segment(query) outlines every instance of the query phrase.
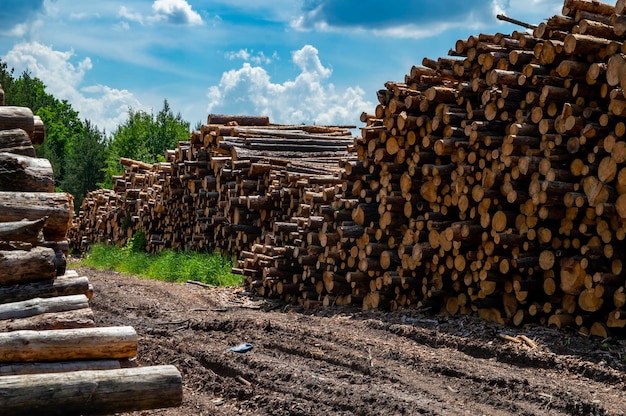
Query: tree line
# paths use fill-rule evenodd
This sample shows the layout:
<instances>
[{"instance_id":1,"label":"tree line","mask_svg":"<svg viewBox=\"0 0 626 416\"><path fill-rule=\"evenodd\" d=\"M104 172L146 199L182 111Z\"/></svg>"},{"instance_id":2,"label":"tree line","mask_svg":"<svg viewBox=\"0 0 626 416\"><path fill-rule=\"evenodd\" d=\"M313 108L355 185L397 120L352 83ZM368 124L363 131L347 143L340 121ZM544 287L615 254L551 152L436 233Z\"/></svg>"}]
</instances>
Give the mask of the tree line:
<instances>
[{"instance_id":1,"label":"tree line","mask_svg":"<svg viewBox=\"0 0 626 416\"><path fill-rule=\"evenodd\" d=\"M65 100L60 100L47 92L43 82L26 71L16 76L13 68L9 69L6 63L0 60L0 83L5 92L5 105L28 107L43 120L46 128L46 139L42 145L35 146L38 157L49 159L54 169L56 190L70 192L74 197L77 210L88 191L100 188L111 188L113 184L112 177L123 173L123 167L119 162L121 156L149 163L163 161L165 150L175 148L178 142L189 138L190 124L181 117L180 113L174 114L167 100L164 100L163 107L156 115L145 111L129 108L127 120L119 126L110 134L86 119L81 119L79 113Z\"/></svg>"}]
</instances>

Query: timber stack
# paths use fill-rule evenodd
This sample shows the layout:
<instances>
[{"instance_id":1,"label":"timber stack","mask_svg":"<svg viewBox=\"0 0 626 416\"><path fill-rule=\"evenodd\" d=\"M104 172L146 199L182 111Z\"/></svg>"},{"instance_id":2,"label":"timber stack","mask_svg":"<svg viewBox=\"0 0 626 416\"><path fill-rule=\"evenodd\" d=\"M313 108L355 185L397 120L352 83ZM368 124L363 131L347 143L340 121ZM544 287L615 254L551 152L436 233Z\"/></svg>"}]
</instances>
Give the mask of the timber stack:
<instances>
[{"instance_id":1,"label":"timber stack","mask_svg":"<svg viewBox=\"0 0 626 416\"><path fill-rule=\"evenodd\" d=\"M261 294L308 306L355 304L367 309L429 308L447 314L472 314L511 325L537 324L572 328L584 334L626 336L626 249L626 45L626 0L608 4L592 0L566 0L561 13L536 26L520 23L528 29L507 34L482 34L457 41L447 57L422 60L399 82L387 82L377 93L379 104L370 114L362 114L362 136L351 140L348 153L340 156L324 136L338 136L342 147L347 136L340 128L305 132L316 136L304 141L295 126L273 126L258 117L211 117L199 132L167 154L167 164L148 165L127 161L129 168L116 186L117 192L99 191L86 198L74 241L123 241L138 230L146 231L151 247L215 248L239 254L235 272L245 275L248 287ZM324 165L289 154L291 137L302 141ZM325 165L340 158L332 169Z\"/></svg>"},{"instance_id":2,"label":"timber stack","mask_svg":"<svg viewBox=\"0 0 626 416\"><path fill-rule=\"evenodd\" d=\"M309 306L357 302L365 309L414 307L429 308L449 314L472 314L511 325L537 324L573 328L582 333L601 336L626 335L624 254L626 231L626 155L625 148L626 84L626 1L619 0L615 6L588 0L566 0L561 15L553 17L526 32L473 36L457 42L447 58L427 59L410 69L403 82L389 82L377 94L379 104L373 113L361 115L365 126L353 147L358 159L345 161L342 194L320 212L325 225L291 245L260 244L241 257L238 269L249 275L248 284L262 294L276 295ZM283 258L296 257L304 268L282 267Z\"/></svg>"},{"instance_id":3,"label":"timber stack","mask_svg":"<svg viewBox=\"0 0 626 416\"><path fill-rule=\"evenodd\" d=\"M270 124L268 116L229 116L212 114L201 130L192 133L189 141L179 142L177 148L165 153L166 162L151 164L121 158L126 170L120 178L116 176L114 190L97 190L87 195L72 231L73 245L80 249L96 242L107 242L123 245L138 232L146 233L148 251L157 252L165 248L212 251L217 250L230 253L250 250L254 244L263 241L263 235L272 232L275 222L285 222L303 212L307 216L314 198L333 198L341 182L339 162L348 156L346 148L354 142L348 126L293 126Z\"/></svg>"},{"instance_id":4,"label":"timber stack","mask_svg":"<svg viewBox=\"0 0 626 416\"><path fill-rule=\"evenodd\" d=\"M174 366L135 367L130 360L137 354L137 334L132 327L96 327L89 301L94 293L87 278L65 268L69 246L66 235L71 224L73 212L73 199L70 194L54 192L53 168L48 160L37 158L33 144L41 144L45 137L44 124L28 108L0 105L0 243L0 368L0 408L7 414L62 414L111 413L180 405L182 398L182 382L178 371ZM4 92L0 99L4 105Z\"/></svg>"}]
</instances>

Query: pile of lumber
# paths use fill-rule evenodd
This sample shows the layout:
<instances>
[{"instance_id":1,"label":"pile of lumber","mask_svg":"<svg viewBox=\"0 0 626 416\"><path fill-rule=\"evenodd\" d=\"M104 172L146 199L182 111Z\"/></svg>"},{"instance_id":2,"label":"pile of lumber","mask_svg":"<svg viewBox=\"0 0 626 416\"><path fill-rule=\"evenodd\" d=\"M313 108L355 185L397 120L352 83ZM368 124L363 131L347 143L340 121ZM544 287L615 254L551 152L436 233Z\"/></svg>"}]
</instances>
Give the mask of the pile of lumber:
<instances>
[{"instance_id":1,"label":"pile of lumber","mask_svg":"<svg viewBox=\"0 0 626 416\"><path fill-rule=\"evenodd\" d=\"M0 106L0 409L6 414L61 414L110 413L180 405L182 398L182 381L178 370L172 366L138 367L130 365L137 352L137 334L132 327L96 327L89 301L94 294L87 278L65 268L69 246L66 236L73 217L73 200L71 194L54 192L54 178L50 161L37 158L32 144L44 142L45 131L29 108Z\"/></svg>"},{"instance_id":2,"label":"pile of lumber","mask_svg":"<svg viewBox=\"0 0 626 416\"><path fill-rule=\"evenodd\" d=\"M472 314L511 325L537 324L573 328L584 334L626 336L626 282L624 269L626 230L626 93L626 0L613 5L589 0L565 0L561 15L554 16L536 26L519 23L531 30L475 36L457 41L447 56L413 66L402 82L387 82L377 93L379 103L372 114L362 114L362 136L351 141L342 129L305 130L304 126L272 126L264 117L209 117L209 123L167 155L167 164L146 165L133 161L113 192L99 191L87 198L76 228L75 242L123 241L139 229L147 232L151 247L214 248L239 254L234 272L245 275L248 287L260 294L308 306L355 304L367 309L428 308L448 314ZM340 151L347 144L350 152Z\"/></svg>"},{"instance_id":3,"label":"pile of lumber","mask_svg":"<svg viewBox=\"0 0 626 416\"><path fill-rule=\"evenodd\" d=\"M515 325L534 323L574 329L603 337L626 334L624 251L626 232L626 154L624 145L626 105L625 3L620 0L615 6L587 0L566 0L562 14L539 24L531 32L473 36L457 42L447 58L427 59L412 69L403 82L389 82L377 94L380 103L372 114L363 114L364 129L354 148L359 160L345 162L344 192L323 215L324 227L289 245L278 247L271 241L241 256L239 266L249 277L248 284L262 294L279 295L284 299L310 305L356 302L366 308L428 307L446 314L475 314L484 318ZM291 257L306 266L293 268Z\"/></svg>"},{"instance_id":4,"label":"pile of lumber","mask_svg":"<svg viewBox=\"0 0 626 416\"><path fill-rule=\"evenodd\" d=\"M348 156L347 147L354 142L348 126L293 126L270 124L269 118L261 116L229 116L211 114L201 130L192 133L189 141L179 142L177 148L166 152L164 163L149 164L122 158L121 162L126 168L124 175L115 178L114 190L96 190L86 196L70 234L73 246L82 250L95 242L107 242L123 245L139 231L147 236L147 250L154 253L167 248L189 250L236 252L250 250L253 245L262 241L262 236L273 230L274 222L283 222L310 210L310 200L314 198L332 198L340 188L341 176L339 162Z\"/></svg>"}]
</instances>

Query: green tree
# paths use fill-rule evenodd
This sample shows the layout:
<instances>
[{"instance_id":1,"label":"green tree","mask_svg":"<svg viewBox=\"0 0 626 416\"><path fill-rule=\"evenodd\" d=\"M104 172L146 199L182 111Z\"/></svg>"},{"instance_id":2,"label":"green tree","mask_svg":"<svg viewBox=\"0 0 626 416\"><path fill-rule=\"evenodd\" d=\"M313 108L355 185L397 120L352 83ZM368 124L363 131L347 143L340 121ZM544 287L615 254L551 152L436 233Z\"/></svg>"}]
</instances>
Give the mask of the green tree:
<instances>
[{"instance_id":1,"label":"green tree","mask_svg":"<svg viewBox=\"0 0 626 416\"><path fill-rule=\"evenodd\" d=\"M164 160L165 151L176 147L179 140L189 140L189 123L183 120L180 114L174 115L166 99L163 108L156 116L140 110L129 109L128 119L113 132L106 159L105 180L101 185L110 189L113 185L112 177L123 173L123 167L119 162L120 158L124 157L148 163L153 163Z\"/></svg>"},{"instance_id":2,"label":"green tree","mask_svg":"<svg viewBox=\"0 0 626 416\"><path fill-rule=\"evenodd\" d=\"M79 113L65 100L58 100L52 95L46 92L44 83L26 71L16 78L14 74L14 69L9 70L5 62L0 61L0 81L5 92L5 104L30 108L36 115L40 116L46 128L46 139L43 145L35 146L38 157L49 159L53 167L57 188L64 181L67 164L66 159L67 153L73 142L83 131L83 125L79 118Z\"/></svg>"},{"instance_id":3,"label":"green tree","mask_svg":"<svg viewBox=\"0 0 626 416\"><path fill-rule=\"evenodd\" d=\"M86 193L97 188L99 183L103 181L107 146L106 135L96 127L92 125L90 121L85 120L82 132L74 140L67 153L66 162L66 173L64 179L61 183L61 187L66 191L71 193L75 199L75 209L79 208Z\"/></svg>"}]
</instances>

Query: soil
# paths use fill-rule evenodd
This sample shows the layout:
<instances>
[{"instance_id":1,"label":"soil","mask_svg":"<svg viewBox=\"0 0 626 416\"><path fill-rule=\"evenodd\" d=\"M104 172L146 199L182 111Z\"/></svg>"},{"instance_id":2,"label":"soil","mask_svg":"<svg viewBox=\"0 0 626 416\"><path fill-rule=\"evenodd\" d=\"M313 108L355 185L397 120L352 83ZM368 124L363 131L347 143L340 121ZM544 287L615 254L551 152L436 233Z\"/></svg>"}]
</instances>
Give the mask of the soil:
<instances>
[{"instance_id":1,"label":"soil","mask_svg":"<svg viewBox=\"0 0 626 416\"><path fill-rule=\"evenodd\" d=\"M183 376L184 399L181 407L129 413L135 415L463 415L626 415L626 344L624 340L586 338L576 333L540 327L516 329L466 316L448 317L410 310L395 312L367 312L346 308L311 311L265 299L252 298L241 288L218 288L144 280L131 276L82 268L78 272L88 276L96 291L91 304L99 326L132 325L139 335L138 365L174 364ZM253 348L242 354L228 349L243 343L252 344Z\"/></svg>"}]
</instances>

